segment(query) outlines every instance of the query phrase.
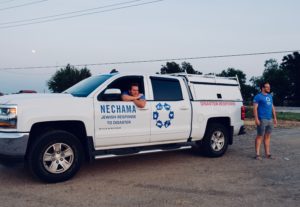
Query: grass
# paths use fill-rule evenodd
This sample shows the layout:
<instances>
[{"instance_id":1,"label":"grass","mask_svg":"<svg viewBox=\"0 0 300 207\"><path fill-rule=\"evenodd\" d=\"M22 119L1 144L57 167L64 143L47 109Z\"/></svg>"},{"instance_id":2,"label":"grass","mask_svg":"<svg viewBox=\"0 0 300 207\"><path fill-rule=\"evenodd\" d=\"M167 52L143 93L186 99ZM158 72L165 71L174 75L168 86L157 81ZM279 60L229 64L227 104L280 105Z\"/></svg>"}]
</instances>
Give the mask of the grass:
<instances>
[{"instance_id":1,"label":"grass","mask_svg":"<svg viewBox=\"0 0 300 207\"><path fill-rule=\"evenodd\" d=\"M284 112L277 112L277 119L280 120L299 121L300 121L300 113ZM251 106L247 106L246 109L246 118L254 118L253 113L253 107Z\"/></svg>"},{"instance_id":2,"label":"grass","mask_svg":"<svg viewBox=\"0 0 300 207\"><path fill-rule=\"evenodd\" d=\"M284 112L277 112L277 119L280 120L287 120L296 121L300 121L300 113Z\"/></svg>"}]
</instances>

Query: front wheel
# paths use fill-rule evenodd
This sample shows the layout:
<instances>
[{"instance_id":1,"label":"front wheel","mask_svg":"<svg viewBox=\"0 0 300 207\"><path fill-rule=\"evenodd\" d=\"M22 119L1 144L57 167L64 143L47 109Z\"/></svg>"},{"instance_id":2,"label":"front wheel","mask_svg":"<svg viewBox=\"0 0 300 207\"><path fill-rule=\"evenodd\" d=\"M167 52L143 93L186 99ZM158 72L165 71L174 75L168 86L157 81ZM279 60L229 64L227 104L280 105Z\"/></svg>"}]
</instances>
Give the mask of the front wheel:
<instances>
[{"instance_id":1,"label":"front wheel","mask_svg":"<svg viewBox=\"0 0 300 207\"><path fill-rule=\"evenodd\" d=\"M227 128L224 126L220 124L212 124L210 125L209 125L204 138L198 145L200 145L200 148L205 154L206 155L210 157L219 157L223 155L226 151L228 147L229 134Z\"/></svg>"},{"instance_id":2,"label":"front wheel","mask_svg":"<svg viewBox=\"0 0 300 207\"><path fill-rule=\"evenodd\" d=\"M51 183L57 182L61 182L69 179L74 176L81 166L83 153L81 144L77 137L72 134L68 132L59 130L55 130L44 134L37 139L33 144L30 149L27 160L28 166L31 172L36 176L42 180Z\"/></svg>"}]
</instances>

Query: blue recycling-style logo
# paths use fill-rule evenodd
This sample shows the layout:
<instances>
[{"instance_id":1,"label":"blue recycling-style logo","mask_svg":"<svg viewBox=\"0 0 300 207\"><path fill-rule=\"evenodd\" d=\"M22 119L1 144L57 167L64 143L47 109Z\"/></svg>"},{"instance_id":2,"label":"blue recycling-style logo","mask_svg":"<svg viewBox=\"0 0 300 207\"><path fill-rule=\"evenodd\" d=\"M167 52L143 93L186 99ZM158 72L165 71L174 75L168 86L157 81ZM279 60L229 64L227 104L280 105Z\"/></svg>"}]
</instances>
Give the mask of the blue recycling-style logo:
<instances>
[{"instance_id":1,"label":"blue recycling-style logo","mask_svg":"<svg viewBox=\"0 0 300 207\"><path fill-rule=\"evenodd\" d=\"M153 112L153 120L157 121L156 122L156 126L160 128L164 127L167 128L171 125L171 120L174 119L174 111L171 110L171 106L169 104L165 103L164 104L158 103L156 106L156 111ZM160 112L162 112L164 110L168 112L168 119L166 120L160 120Z\"/></svg>"}]
</instances>

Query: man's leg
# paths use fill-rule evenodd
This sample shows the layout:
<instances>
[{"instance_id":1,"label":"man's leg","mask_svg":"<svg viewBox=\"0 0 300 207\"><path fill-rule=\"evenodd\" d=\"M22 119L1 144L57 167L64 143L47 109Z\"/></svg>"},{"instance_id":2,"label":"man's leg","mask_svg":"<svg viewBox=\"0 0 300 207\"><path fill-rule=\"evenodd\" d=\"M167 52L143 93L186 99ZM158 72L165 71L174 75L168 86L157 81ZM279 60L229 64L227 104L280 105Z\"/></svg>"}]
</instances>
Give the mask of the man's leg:
<instances>
[{"instance_id":1,"label":"man's leg","mask_svg":"<svg viewBox=\"0 0 300 207\"><path fill-rule=\"evenodd\" d=\"M263 138L264 132L265 134L265 128L264 123L261 119L260 123L261 124L257 126L257 135L255 141L255 147L256 155L256 159L261 160L260 152L260 148Z\"/></svg>"},{"instance_id":2,"label":"man's leg","mask_svg":"<svg viewBox=\"0 0 300 207\"><path fill-rule=\"evenodd\" d=\"M273 128L273 121L271 120L270 119L267 123L265 131L264 139L264 143L265 153L267 158L271 158L272 159L270 152L270 143L271 135Z\"/></svg>"},{"instance_id":3,"label":"man's leg","mask_svg":"<svg viewBox=\"0 0 300 207\"><path fill-rule=\"evenodd\" d=\"M266 156L270 155L270 143L271 133L265 133L264 138L264 147Z\"/></svg>"},{"instance_id":4,"label":"man's leg","mask_svg":"<svg viewBox=\"0 0 300 207\"><path fill-rule=\"evenodd\" d=\"M255 146L256 156L260 156L260 147L262 142L263 136L257 135L255 141Z\"/></svg>"}]
</instances>

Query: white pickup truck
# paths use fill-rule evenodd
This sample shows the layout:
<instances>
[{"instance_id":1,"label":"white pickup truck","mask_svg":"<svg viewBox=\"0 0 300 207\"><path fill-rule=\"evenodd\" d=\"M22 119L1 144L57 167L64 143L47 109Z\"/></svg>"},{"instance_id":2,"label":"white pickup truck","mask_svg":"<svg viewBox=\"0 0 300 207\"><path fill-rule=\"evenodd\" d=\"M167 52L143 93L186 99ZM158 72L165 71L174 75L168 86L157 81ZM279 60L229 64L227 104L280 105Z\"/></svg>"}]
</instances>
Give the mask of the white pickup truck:
<instances>
[{"instance_id":1,"label":"white pickup truck","mask_svg":"<svg viewBox=\"0 0 300 207\"><path fill-rule=\"evenodd\" d=\"M233 136L244 133L243 121L245 116L245 111L238 81L236 77L232 78L183 74L171 75L119 74L103 74L87 78L60 94L28 94L8 95L0 97L0 155L1 161L9 162L24 160L33 174L45 182L60 182L68 179L75 175L84 160L91 161L95 159L153 152L182 149L194 146L200 151L211 157L222 156L233 142ZM131 83L137 83L146 100L146 106L140 109L132 102L121 101L120 97L122 93L128 90Z\"/></svg>"}]
</instances>

